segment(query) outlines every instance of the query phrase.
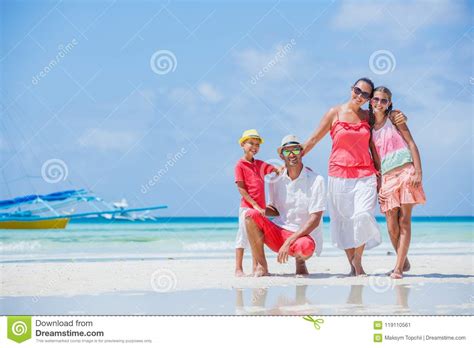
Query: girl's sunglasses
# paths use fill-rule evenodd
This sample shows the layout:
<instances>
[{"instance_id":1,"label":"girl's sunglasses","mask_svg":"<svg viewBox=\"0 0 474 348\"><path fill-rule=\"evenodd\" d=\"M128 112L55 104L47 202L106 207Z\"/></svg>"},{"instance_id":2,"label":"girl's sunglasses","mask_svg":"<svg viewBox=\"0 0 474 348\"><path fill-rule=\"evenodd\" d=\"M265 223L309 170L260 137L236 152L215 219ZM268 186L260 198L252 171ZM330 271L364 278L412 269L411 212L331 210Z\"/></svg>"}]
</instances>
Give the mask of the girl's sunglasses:
<instances>
[{"instance_id":1,"label":"girl's sunglasses","mask_svg":"<svg viewBox=\"0 0 474 348\"><path fill-rule=\"evenodd\" d=\"M382 98L374 97L371 99L374 103L381 103L379 104L386 106L384 105L388 105L389 101L388 99Z\"/></svg>"},{"instance_id":2,"label":"girl's sunglasses","mask_svg":"<svg viewBox=\"0 0 474 348\"><path fill-rule=\"evenodd\" d=\"M360 95L365 99L367 100L370 99L370 93L363 91L358 87L357 86L353 86L352 89L354 93L358 96Z\"/></svg>"},{"instance_id":3,"label":"girl's sunglasses","mask_svg":"<svg viewBox=\"0 0 474 348\"><path fill-rule=\"evenodd\" d=\"M284 157L288 157L292 152L295 155L299 155L301 152L301 148L295 148L297 149L290 150L286 149L282 150L282 153Z\"/></svg>"}]
</instances>

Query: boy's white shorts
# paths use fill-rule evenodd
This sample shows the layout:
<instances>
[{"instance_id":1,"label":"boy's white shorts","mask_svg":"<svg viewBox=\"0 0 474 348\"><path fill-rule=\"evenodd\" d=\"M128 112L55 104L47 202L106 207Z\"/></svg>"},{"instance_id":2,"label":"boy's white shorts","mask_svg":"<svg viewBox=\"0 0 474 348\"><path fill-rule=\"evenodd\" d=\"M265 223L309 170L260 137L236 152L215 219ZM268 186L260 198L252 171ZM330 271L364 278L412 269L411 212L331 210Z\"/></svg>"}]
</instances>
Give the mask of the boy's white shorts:
<instances>
[{"instance_id":1,"label":"boy's white shorts","mask_svg":"<svg viewBox=\"0 0 474 348\"><path fill-rule=\"evenodd\" d=\"M236 248L242 248L246 249L249 245L246 227L245 220L245 215L246 211L250 208L243 207L239 207L239 222L238 229L236 237Z\"/></svg>"}]
</instances>

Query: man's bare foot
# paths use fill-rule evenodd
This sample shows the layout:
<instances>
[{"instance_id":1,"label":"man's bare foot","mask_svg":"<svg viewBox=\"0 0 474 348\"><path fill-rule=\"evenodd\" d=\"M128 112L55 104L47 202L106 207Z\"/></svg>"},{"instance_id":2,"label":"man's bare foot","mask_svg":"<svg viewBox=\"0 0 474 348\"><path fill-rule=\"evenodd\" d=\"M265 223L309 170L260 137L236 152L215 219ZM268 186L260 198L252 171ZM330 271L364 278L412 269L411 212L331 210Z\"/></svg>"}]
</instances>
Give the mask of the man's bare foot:
<instances>
[{"instance_id":1,"label":"man's bare foot","mask_svg":"<svg viewBox=\"0 0 474 348\"><path fill-rule=\"evenodd\" d=\"M296 276L304 276L309 275L309 273L307 269L306 264L304 260L300 260L296 259Z\"/></svg>"},{"instance_id":2,"label":"man's bare foot","mask_svg":"<svg viewBox=\"0 0 474 348\"><path fill-rule=\"evenodd\" d=\"M267 269L260 265L258 265L254 273L254 277L259 277L266 276L270 275Z\"/></svg>"},{"instance_id":3,"label":"man's bare foot","mask_svg":"<svg viewBox=\"0 0 474 348\"><path fill-rule=\"evenodd\" d=\"M242 269L236 269L235 273L235 277L244 277L245 275L245 274Z\"/></svg>"}]
</instances>

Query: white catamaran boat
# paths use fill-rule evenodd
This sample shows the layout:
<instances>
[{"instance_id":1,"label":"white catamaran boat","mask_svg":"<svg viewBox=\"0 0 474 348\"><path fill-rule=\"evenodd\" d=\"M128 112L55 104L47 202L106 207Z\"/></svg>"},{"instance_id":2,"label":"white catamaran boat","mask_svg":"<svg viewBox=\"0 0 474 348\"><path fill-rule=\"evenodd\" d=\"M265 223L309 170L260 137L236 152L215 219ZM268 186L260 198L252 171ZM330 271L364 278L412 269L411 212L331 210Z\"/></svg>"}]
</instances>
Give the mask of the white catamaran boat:
<instances>
[{"instance_id":1,"label":"white catamaran boat","mask_svg":"<svg viewBox=\"0 0 474 348\"><path fill-rule=\"evenodd\" d=\"M38 195L36 194L18 197L12 199L0 201L0 229L64 229L71 219L99 217L112 220L115 219L124 219L133 221L138 220L154 220L154 217L149 215L151 211L168 208L164 205L139 208L129 208L125 200L117 203L110 203L95 195L83 189L50 193L45 195ZM74 213L76 206L84 202L93 211L89 211L78 213ZM64 211L65 208L73 208L72 210Z\"/></svg>"}]
</instances>

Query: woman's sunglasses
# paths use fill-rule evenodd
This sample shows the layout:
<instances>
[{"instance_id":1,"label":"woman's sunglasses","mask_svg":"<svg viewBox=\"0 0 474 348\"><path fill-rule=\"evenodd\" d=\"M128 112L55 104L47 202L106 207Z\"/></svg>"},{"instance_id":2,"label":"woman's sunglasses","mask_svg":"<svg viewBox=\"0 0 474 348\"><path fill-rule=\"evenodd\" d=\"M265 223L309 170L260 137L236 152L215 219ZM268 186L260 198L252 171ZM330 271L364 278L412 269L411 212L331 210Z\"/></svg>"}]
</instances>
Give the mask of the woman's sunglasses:
<instances>
[{"instance_id":1,"label":"woman's sunglasses","mask_svg":"<svg viewBox=\"0 0 474 348\"><path fill-rule=\"evenodd\" d=\"M358 87L357 86L353 86L352 89L354 93L358 96L360 95L365 99L367 100L370 99L370 93L363 91Z\"/></svg>"},{"instance_id":2,"label":"woman's sunglasses","mask_svg":"<svg viewBox=\"0 0 474 348\"><path fill-rule=\"evenodd\" d=\"M384 105L388 105L389 101L388 99L382 98L374 97L371 99L374 103L381 103L379 104L386 106Z\"/></svg>"},{"instance_id":3,"label":"woman's sunglasses","mask_svg":"<svg viewBox=\"0 0 474 348\"><path fill-rule=\"evenodd\" d=\"M295 148L297 149L290 150L286 149L282 150L282 153L284 157L288 157L292 152L295 155L299 155L301 152L301 148Z\"/></svg>"}]
</instances>

